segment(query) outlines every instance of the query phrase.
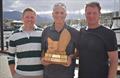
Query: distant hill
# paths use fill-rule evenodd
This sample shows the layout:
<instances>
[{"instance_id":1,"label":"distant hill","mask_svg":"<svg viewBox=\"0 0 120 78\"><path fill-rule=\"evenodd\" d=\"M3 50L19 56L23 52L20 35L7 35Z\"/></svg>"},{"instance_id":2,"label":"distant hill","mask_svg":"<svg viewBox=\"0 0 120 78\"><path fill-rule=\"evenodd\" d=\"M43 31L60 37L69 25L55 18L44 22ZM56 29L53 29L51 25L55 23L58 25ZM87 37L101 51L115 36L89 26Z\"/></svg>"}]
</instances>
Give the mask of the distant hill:
<instances>
[{"instance_id":1,"label":"distant hill","mask_svg":"<svg viewBox=\"0 0 120 78\"><path fill-rule=\"evenodd\" d=\"M21 20L21 17L22 13L18 11L4 11L3 14L3 19L8 19L17 20ZM51 16L47 14L39 14L41 15L37 15L37 24L45 23L49 23L52 22L52 16ZM80 14L69 14L68 16L67 14L67 19L74 19L72 20L76 19L80 19L85 17L84 16Z\"/></svg>"},{"instance_id":2,"label":"distant hill","mask_svg":"<svg viewBox=\"0 0 120 78\"><path fill-rule=\"evenodd\" d=\"M3 19L7 19L16 20L21 20L22 13L18 11L4 11L3 14ZM52 21L52 17L48 15L37 15L37 24L46 23L48 23Z\"/></svg>"},{"instance_id":3,"label":"distant hill","mask_svg":"<svg viewBox=\"0 0 120 78\"><path fill-rule=\"evenodd\" d=\"M68 14L67 17L67 19L73 19L73 20L77 19L81 19L85 18L84 15L78 14Z\"/></svg>"},{"instance_id":4,"label":"distant hill","mask_svg":"<svg viewBox=\"0 0 120 78\"><path fill-rule=\"evenodd\" d=\"M16 20L20 20L21 18L22 13L18 11L4 11L3 14L3 19L9 19Z\"/></svg>"}]
</instances>

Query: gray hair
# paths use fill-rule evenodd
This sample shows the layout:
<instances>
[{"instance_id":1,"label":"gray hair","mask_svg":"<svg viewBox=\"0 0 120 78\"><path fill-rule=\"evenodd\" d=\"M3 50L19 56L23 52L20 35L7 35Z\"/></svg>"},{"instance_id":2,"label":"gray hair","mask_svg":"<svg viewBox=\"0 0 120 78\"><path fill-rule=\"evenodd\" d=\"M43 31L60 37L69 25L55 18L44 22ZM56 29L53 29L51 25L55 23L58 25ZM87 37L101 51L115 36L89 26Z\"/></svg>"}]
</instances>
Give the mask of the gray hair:
<instances>
[{"instance_id":1,"label":"gray hair","mask_svg":"<svg viewBox=\"0 0 120 78\"><path fill-rule=\"evenodd\" d=\"M63 8L65 11L66 9L66 5L63 3L56 3L53 8L53 10L57 7L59 6Z\"/></svg>"}]
</instances>

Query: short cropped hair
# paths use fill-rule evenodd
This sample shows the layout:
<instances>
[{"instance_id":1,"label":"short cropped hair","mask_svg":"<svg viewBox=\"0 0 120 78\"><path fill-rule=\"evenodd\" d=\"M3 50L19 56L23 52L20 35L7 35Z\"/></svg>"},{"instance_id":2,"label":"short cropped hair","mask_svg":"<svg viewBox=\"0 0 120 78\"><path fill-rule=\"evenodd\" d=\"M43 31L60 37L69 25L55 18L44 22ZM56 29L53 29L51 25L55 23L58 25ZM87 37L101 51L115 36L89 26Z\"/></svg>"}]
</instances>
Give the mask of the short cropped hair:
<instances>
[{"instance_id":1,"label":"short cropped hair","mask_svg":"<svg viewBox=\"0 0 120 78\"><path fill-rule=\"evenodd\" d=\"M32 8L29 7L25 9L24 10L22 15L24 16L25 12L30 11L34 13L36 16L36 11Z\"/></svg>"},{"instance_id":2,"label":"short cropped hair","mask_svg":"<svg viewBox=\"0 0 120 78\"><path fill-rule=\"evenodd\" d=\"M65 11L66 9L66 5L63 3L56 3L53 8L53 10L57 7L59 6L63 8Z\"/></svg>"},{"instance_id":3,"label":"short cropped hair","mask_svg":"<svg viewBox=\"0 0 120 78\"><path fill-rule=\"evenodd\" d=\"M87 7L97 7L100 13L101 9L101 7L99 3L97 2L92 2L87 4L86 5L85 9L86 11Z\"/></svg>"}]
</instances>

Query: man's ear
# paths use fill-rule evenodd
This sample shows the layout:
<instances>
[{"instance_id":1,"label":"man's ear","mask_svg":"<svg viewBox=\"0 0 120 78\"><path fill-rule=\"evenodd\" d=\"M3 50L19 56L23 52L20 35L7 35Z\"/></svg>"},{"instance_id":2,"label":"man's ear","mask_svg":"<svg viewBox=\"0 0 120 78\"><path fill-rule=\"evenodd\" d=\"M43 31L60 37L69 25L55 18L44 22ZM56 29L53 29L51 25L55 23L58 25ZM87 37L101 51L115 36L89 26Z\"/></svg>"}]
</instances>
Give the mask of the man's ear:
<instances>
[{"instance_id":1,"label":"man's ear","mask_svg":"<svg viewBox=\"0 0 120 78\"><path fill-rule=\"evenodd\" d=\"M67 15L67 14L66 12L65 15L65 19Z\"/></svg>"},{"instance_id":2,"label":"man's ear","mask_svg":"<svg viewBox=\"0 0 120 78\"><path fill-rule=\"evenodd\" d=\"M21 17L22 22L23 21L23 17Z\"/></svg>"},{"instance_id":3,"label":"man's ear","mask_svg":"<svg viewBox=\"0 0 120 78\"><path fill-rule=\"evenodd\" d=\"M100 11L99 18L101 18L101 13Z\"/></svg>"},{"instance_id":4,"label":"man's ear","mask_svg":"<svg viewBox=\"0 0 120 78\"><path fill-rule=\"evenodd\" d=\"M52 11L52 17L54 17L54 13Z\"/></svg>"},{"instance_id":5,"label":"man's ear","mask_svg":"<svg viewBox=\"0 0 120 78\"><path fill-rule=\"evenodd\" d=\"M65 19L67 15L67 13L65 13L64 18Z\"/></svg>"}]
</instances>

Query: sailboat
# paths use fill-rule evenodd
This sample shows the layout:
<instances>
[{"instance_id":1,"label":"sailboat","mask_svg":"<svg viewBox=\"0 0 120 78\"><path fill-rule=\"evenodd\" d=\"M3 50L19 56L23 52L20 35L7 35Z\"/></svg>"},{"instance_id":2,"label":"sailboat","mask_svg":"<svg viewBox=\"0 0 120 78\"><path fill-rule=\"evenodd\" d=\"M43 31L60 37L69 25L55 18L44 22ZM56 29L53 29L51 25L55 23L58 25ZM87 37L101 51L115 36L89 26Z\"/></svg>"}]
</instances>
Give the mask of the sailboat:
<instances>
[{"instance_id":1,"label":"sailboat","mask_svg":"<svg viewBox=\"0 0 120 78\"><path fill-rule=\"evenodd\" d=\"M118 50L119 54L118 52L119 56L119 60L120 58L120 0L119 1L119 3L117 7L119 7L118 13L114 11L113 24L111 28L116 34L117 40ZM114 7L115 9L116 4L114 3L115 6Z\"/></svg>"},{"instance_id":2,"label":"sailboat","mask_svg":"<svg viewBox=\"0 0 120 78\"><path fill-rule=\"evenodd\" d=\"M118 14L115 12L114 11L113 24L111 28L115 33L117 38L118 51L118 55L119 59L118 64L117 74L120 74L120 0L119 1L119 5L116 7L119 7ZM114 5L116 5L115 2ZM115 1L116 0L114 0L114 1ZM115 6L114 7L115 9Z\"/></svg>"}]
</instances>

